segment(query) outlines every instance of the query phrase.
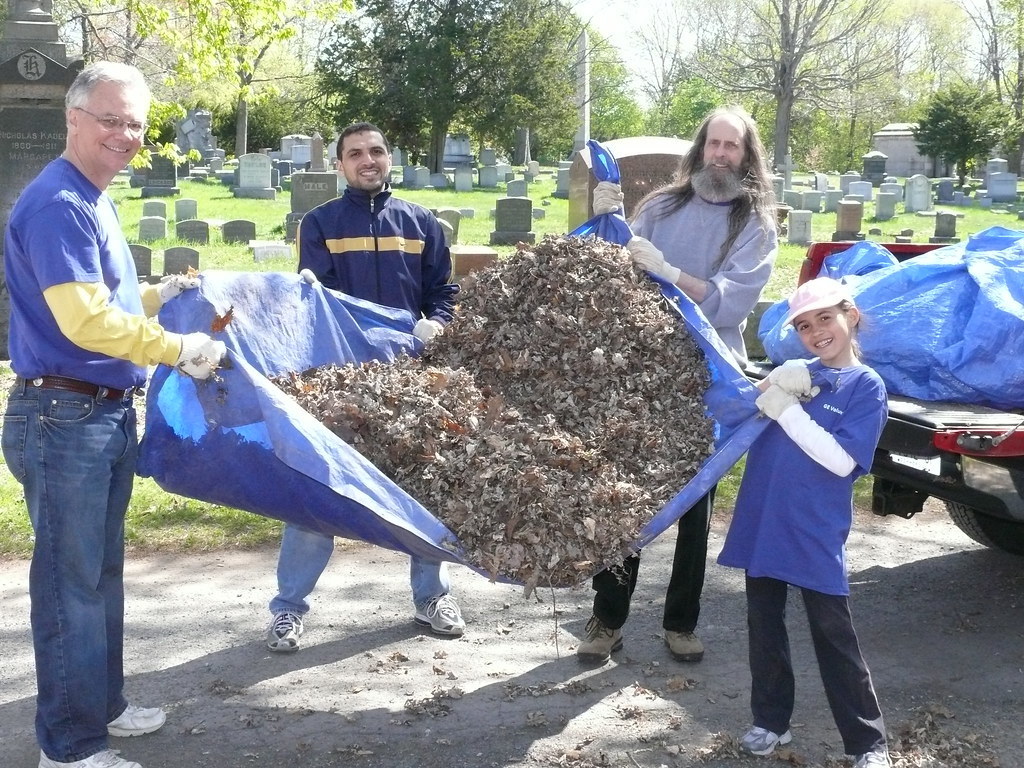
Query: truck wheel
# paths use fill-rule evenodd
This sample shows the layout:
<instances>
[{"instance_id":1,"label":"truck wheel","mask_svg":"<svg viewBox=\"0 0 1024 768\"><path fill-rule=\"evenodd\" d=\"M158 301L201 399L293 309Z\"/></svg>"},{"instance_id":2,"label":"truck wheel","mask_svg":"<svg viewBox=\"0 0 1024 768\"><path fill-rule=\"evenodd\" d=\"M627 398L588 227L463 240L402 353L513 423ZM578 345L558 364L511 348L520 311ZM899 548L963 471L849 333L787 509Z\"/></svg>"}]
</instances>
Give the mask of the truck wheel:
<instances>
[{"instance_id":1,"label":"truck wheel","mask_svg":"<svg viewBox=\"0 0 1024 768\"><path fill-rule=\"evenodd\" d=\"M1024 555L1024 524L1004 520L978 512L975 508L957 502L945 501L946 507L951 518L957 527L970 538L976 542L991 548L999 549L1017 555Z\"/></svg>"}]
</instances>

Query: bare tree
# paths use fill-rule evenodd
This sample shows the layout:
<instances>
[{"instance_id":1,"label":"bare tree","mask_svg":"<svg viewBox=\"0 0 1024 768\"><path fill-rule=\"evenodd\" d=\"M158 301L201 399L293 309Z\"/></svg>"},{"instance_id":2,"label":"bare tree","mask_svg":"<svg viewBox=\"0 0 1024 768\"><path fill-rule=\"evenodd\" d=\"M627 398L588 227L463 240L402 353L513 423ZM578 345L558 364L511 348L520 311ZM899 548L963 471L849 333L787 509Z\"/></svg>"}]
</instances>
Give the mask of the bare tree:
<instances>
[{"instance_id":1,"label":"bare tree","mask_svg":"<svg viewBox=\"0 0 1024 768\"><path fill-rule=\"evenodd\" d=\"M779 161L787 152L794 106L802 102L810 106L829 108L830 99L875 81L894 68L892 56L900 53L881 39L887 33L877 21L887 7L889 0L703 0L704 7L718 16L713 28L717 35L700 47L696 61L699 72L721 89L731 93L769 96L775 104L774 157Z\"/></svg>"}]
</instances>

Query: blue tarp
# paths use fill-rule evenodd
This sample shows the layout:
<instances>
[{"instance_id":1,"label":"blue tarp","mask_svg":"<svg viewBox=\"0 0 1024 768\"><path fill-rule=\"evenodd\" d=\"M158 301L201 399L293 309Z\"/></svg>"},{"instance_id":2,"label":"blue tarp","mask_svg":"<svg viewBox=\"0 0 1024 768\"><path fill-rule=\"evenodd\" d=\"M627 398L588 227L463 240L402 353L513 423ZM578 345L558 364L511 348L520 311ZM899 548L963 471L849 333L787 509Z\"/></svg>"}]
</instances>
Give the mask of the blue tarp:
<instances>
[{"instance_id":1,"label":"blue tarp","mask_svg":"<svg viewBox=\"0 0 1024 768\"><path fill-rule=\"evenodd\" d=\"M830 256L822 273L846 281L864 318L859 337L864 360L880 374L889 393L923 400L959 402L1008 409L1024 408L1024 232L994 227L971 236L966 242L942 247L890 266L884 256L869 254L866 243ZM762 317L758 333L771 360L777 364L787 359L808 356L792 328L781 325L788 305L784 300L770 308ZM866 268L873 258L877 268Z\"/></svg>"},{"instance_id":2,"label":"blue tarp","mask_svg":"<svg viewBox=\"0 0 1024 768\"><path fill-rule=\"evenodd\" d=\"M264 515L328 534L361 540L426 558L459 562L486 573L467 561L456 537L433 515L269 381L268 377L327 365L391 359L403 352L418 353L420 343L410 334L415 320L408 313L375 305L303 281L295 274L203 271L199 289L186 292L163 307L159 320L169 331L210 333L217 320L232 312L229 324L212 334L228 346L230 366L220 371L220 381L196 381L162 365L155 371L147 396L147 414L138 474L152 477L167 491ZM698 309L677 289L659 281L661 288L707 356L713 380L705 402L716 423L716 449L697 474L645 527L637 542L638 549L664 531L732 467L765 425L753 403L757 393Z\"/></svg>"}]
</instances>

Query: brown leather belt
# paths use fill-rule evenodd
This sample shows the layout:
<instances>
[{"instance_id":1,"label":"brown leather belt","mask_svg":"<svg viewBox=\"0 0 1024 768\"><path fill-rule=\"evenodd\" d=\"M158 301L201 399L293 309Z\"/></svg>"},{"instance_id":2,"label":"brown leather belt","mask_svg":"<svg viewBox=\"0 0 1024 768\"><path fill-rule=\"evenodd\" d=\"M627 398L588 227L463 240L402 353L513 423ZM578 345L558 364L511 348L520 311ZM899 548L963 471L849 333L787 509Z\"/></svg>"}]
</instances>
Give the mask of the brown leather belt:
<instances>
[{"instance_id":1,"label":"brown leather belt","mask_svg":"<svg viewBox=\"0 0 1024 768\"><path fill-rule=\"evenodd\" d=\"M23 380L26 386L70 391L90 396L98 399L123 400L129 399L135 394L140 392L139 388L121 389L114 389L67 377L57 376L42 376Z\"/></svg>"}]
</instances>

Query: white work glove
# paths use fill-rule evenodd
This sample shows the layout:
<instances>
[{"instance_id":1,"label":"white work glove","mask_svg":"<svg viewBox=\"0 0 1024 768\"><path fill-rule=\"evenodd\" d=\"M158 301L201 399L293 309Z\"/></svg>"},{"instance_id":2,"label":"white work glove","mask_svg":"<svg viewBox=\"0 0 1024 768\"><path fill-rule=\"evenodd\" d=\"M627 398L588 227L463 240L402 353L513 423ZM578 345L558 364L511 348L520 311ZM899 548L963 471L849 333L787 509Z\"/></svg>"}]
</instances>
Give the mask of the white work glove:
<instances>
[{"instance_id":1,"label":"white work glove","mask_svg":"<svg viewBox=\"0 0 1024 768\"><path fill-rule=\"evenodd\" d=\"M175 274L163 276L157 289L160 299L162 305L179 295L186 290L194 289L198 287L200 283L199 278L180 274Z\"/></svg>"},{"instance_id":2,"label":"white work glove","mask_svg":"<svg viewBox=\"0 0 1024 768\"><path fill-rule=\"evenodd\" d=\"M777 421L784 411L794 405L798 405L797 397L776 385L773 384L755 400L757 406L762 413L772 419Z\"/></svg>"},{"instance_id":3,"label":"white work glove","mask_svg":"<svg viewBox=\"0 0 1024 768\"><path fill-rule=\"evenodd\" d=\"M681 270L667 263L662 252L648 240L638 236L633 236L626 245L626 249L628 250L635 265L675 285L681 276Z\"/></svg>"},{"instance_id":4,"label":"white work glove","mask_svg":"<svg viewBox=\"0 0 1024 768\"><path fill-rule=\"evenodd\" d=\"M443 330L444 326L439 321L428 319L419 319L415 325L412 334L426 345L432 338Z\"/></svg>"},{"instance_id":5,"label":"white work glove","mask_svg":"<svg viewBox=\"0 0 1024 768\"><path fill-rule=\"evenodd\" d=\"M203 333L192 333L182 336L182 349L175 366L184 373L196 379L208 379L220 364L226 353L226 346L222 341L216 340Z\"/></svg>"},{"instance_id":6,"label":"white work glove","mask_svg":"<svg viewBox=\"0 0 1024 768\"><path fill-rule=\"evenodd\" d=\"M786 361L781 365L773 369L767 376L768 381L800 399L807 400L812 398L819 393L820 388L812 386L810 373L808 369L806 360L796 359Z\"/></svg>"},{"instance_id":7,"label":"white work glove","mask_svg":"<svg viewBox=\"0 0 1024 768\"><path fill-rule=\"evenodd\" d=\"M299 272L300 277L309 285L316 285L319 281L316 275L310 269L306 268Z\"/></svg>"},{"instance_id":8,"label":"white work glove","mask_svg":"<svg viewBox=\"0 0 1024 768\"><path fill-rule=\"evenodd\" d=\"M593 210L595 215L612 213L623 208L623 201L624 197L619 184L608 181L601 181L596 186L593 195Z\"/></svg>"}]
</instances>

